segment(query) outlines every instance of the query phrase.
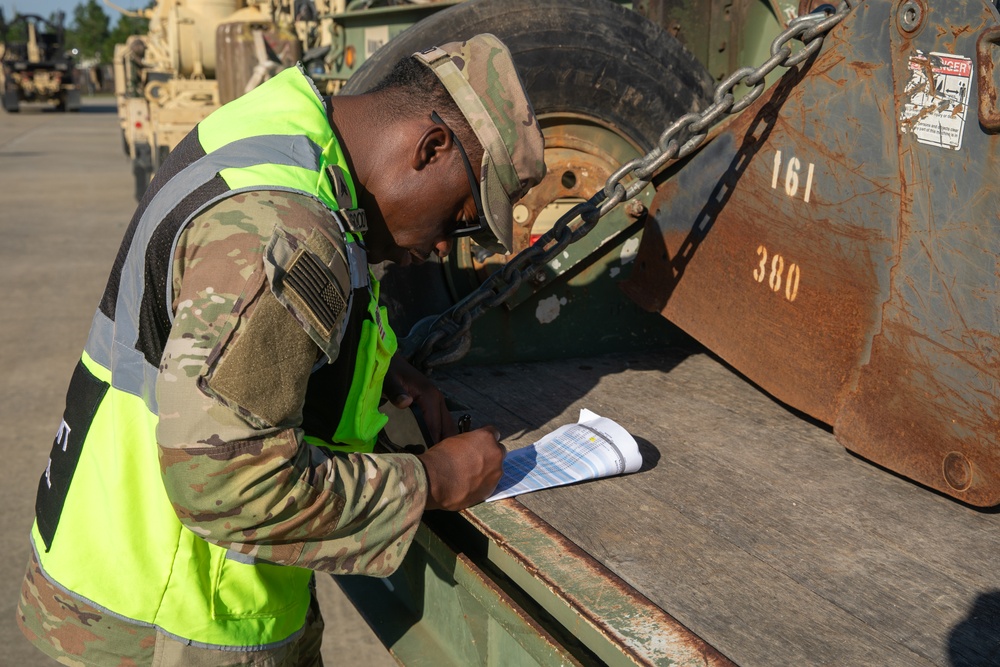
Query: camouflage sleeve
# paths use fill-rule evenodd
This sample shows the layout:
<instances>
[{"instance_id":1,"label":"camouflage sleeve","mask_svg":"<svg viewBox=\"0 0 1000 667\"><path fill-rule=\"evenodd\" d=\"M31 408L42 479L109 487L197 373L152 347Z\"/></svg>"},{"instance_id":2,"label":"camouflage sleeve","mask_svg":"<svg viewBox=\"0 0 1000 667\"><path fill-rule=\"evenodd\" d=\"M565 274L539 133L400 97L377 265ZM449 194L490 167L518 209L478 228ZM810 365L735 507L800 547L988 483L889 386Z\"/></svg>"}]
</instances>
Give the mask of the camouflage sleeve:
<instances>
[{"instance_id":1,"label":"camouflage sleeve","mask_svg":"<svg viewBox=\"0 0 1000 667\"><path fill-rule=\"evenodd\" d=\"M324 352L336 357L336 332L343 323L345 307L326 314L336 322L331 331L316 332L287 300L279 301L270 287L276 255L310 256L310 266L335 290L350 286L342 238L326 229L330 219L317 201L285 193L247 193L227 199L194 219L179 239L175 253L174 286L174 320L161 362L156 391L160 416L157 430L162 476L169 499L183 524L207 540L264 561L334 572L384 576L396 570L412 539L426 502L426 477L420 461L411 455L332 454L302 441L302 407L309 375Z\"/></svg>"}]
</instances>

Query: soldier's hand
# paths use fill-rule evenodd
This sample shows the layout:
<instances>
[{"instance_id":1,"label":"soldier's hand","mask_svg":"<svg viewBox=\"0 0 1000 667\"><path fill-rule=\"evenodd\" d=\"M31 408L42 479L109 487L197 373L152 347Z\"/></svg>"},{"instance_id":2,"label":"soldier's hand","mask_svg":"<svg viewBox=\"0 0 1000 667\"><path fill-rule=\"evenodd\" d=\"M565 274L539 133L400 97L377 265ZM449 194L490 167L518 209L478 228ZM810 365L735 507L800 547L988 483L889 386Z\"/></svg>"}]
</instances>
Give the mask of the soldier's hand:
<instances>
[{"instance_id":1,"label":"soldier's hand","mask_svg":"<svg viewBox=\"0 0 1000 667\"><path fill-rule=\"evenodd\" d=\"M402 409L415 404L419 407L431 441L427 445L432 445L447 437L457 434L458 429L447 407L444 396L428 378L397 353L392 359L383 384L383 392L395 407Z\"/></svg>"},{"instance_id":2,"label":"soldier's hand","mask_svg":"<svg viewBox=\"0 0 1000 667\"><path fill-rule=\"evenodd\" d=\"M481 502L492 493L501 477L502 465L506 450L499 442L499 433L495 427L487 426L482 428L445 439L419 456L427 472L428 494L426 509L460 510Z\"/></svg>"}]
</instances>

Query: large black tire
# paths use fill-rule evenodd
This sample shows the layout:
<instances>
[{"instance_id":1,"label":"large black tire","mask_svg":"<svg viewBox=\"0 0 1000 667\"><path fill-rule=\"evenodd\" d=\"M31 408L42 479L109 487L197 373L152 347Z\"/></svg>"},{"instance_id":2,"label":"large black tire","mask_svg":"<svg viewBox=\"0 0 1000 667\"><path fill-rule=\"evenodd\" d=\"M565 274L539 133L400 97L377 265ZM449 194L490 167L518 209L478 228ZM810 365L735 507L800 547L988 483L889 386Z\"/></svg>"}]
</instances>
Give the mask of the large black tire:
<instances>
[{"instance_id":1,"label":"large black tire","mask_svg":"<svg viewBox=\"0 0 1000 667\"><path fill-rule=\"evenodd\" d=\"M433 15L405 31L377 51L346 84L343 94L362 93L381 79L399 59L430 46L471 37L485 31L496 35L509 47L537 114L558 112L576 113L610 123L643 149L649 149L669 122L700 106L711 97L713 83L708 71L674 38L642 16L606 0L470 0Z\"/></svg>"},{"instance_id":2,"label":"large black tire","mask_svg":"<svg viewBox=\"0 0 1000 667\"><path fill-rule=\"evenodd\" d=\"M17 91L14 91L9 91L3 94L3 98L2 100L4 109L9 113L19 113L19 97Z\"/></svg>"},{"instance_id":3,"label":"large black tire","mask_svg":"<svg viewBox=\"0 0 1000 667\"><path fill-rule=\"evenodd\" d=\"M674 38L641 15L605 0L469 0L422 20L378 50L347 83L342 94L356 94L368 90L384 77L398 60L433 45L467 38L480 33L493 33L509 47L537 115L581 116L615 130L643 152L651 148L668 124L688 112L704 108L710 101L714 83L708 71ZM457 283L444 275L451 267L434 262L405 268L390 265L376 269L383 282L383 302L387 305L394 328L404 336L419 319L442 312L464 294L455 294L449 286Z\"/></svg>"},{"instance_id":4,"label":"large black tire","mask_svg":"<svg viewBox=\"0 0 1000 667\"><path fill-rule=\"evenodd\" d=\"M134 196L137 202L141 200L152 178L154 170L151 146L144 144L137 144L135 148L135 156L132 161L134 180L135 185Z\"/></svg>"},{"instance_id":5,"label":"large black tire","mask_svg":"<svg viewBox=\"0 0 1000 667\"><path fill-rule=\"evenodd\" d=\"M64 111L73 112L78 112L81 110L82 104L81 92L78 90L70 90L64 92Z\"/></svg>"}]
</instances>

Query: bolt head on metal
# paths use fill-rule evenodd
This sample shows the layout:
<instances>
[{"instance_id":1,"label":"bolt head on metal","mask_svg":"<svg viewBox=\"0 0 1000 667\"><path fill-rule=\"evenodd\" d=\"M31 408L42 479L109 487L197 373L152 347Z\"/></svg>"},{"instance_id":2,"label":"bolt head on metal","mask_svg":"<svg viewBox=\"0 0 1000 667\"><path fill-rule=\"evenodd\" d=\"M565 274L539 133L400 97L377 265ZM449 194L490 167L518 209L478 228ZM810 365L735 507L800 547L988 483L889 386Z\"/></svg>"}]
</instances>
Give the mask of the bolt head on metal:
<instances>
[{"instance_id":1,"label":"bolt head on metal","mask_svg":"<svg viewBox=\"0 0 1000 667\"><path fill-rule=\"evenodd\" d=\"M630 217L638 218L646 213L646 207L641 201L633 200L626 205L626 212Z\"/></svg>"},{"instance_id":2,"label":"bolt head on metal","mask_svg":"<svg viewBox=\"0 0 1000 667\"><path fill-rule=\"evenodd\" d=\"M944 457L943 464L943 472L945 479L949 486L957 491L966 491L972 485L973 477L973 472L971 464L966 456L959 452L951 452Z\"/></svg>"},{"instance_id":3,"label":"bolt head on metal","mask_svg":"<svg viewBox=\"0 0 1000 667\"><path fill-rule=\"evenodd\" d=\"M923 9L920 3L915 0L907 0L900 5L897 14L897 19L899 27L905 32L911 33L917 30L922 23L923 17Z\"/></svg>"}]
</instances>

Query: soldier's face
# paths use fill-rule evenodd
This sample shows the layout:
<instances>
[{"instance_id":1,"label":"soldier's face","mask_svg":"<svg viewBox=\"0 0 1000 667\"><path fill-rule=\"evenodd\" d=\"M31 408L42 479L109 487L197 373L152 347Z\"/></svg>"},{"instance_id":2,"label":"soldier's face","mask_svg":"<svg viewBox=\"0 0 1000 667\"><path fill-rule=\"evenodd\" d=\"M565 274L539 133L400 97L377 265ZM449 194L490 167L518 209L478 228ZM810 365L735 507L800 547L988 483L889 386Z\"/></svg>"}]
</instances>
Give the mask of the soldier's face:
<instances>
[{"instance_id":1,"label":"soldier's face","mask_svg":"<svg viewBox=\"0 0 1000 667\"><path fill-rule=\"evenodd\" d=\"M478 214L472 186L461 155L448 130L430 129L423 134L406 169L401 169L399 177L392 183L392 192L378 198L378 208L385 223L386 235L368 235L370 257L373 262L388 260L405 265L426 260L433 254L442 257L452 250L454 232L478 224ZM478 179L479 165L474 165L474 177Z\"/></svg>"},{"instance_id":2,"label":"soldier's face","mask_svg":"<svg viewBox=\"0 0 1000 667\"><path fill-rule=\"evenodd\" d=\"M444 257L452 250L454 242L453 233L457 230L469 227L478 219L475 201L469 191L468 181L463 174L461 179L449 178L447 184L439 185L437 194L424 191L423 196L413 201L400 218L390 217L386 219L386 225L392 236L392 246L388 259L404 265L423 262L433 255Z\"/></svg>"}]
</instances>

